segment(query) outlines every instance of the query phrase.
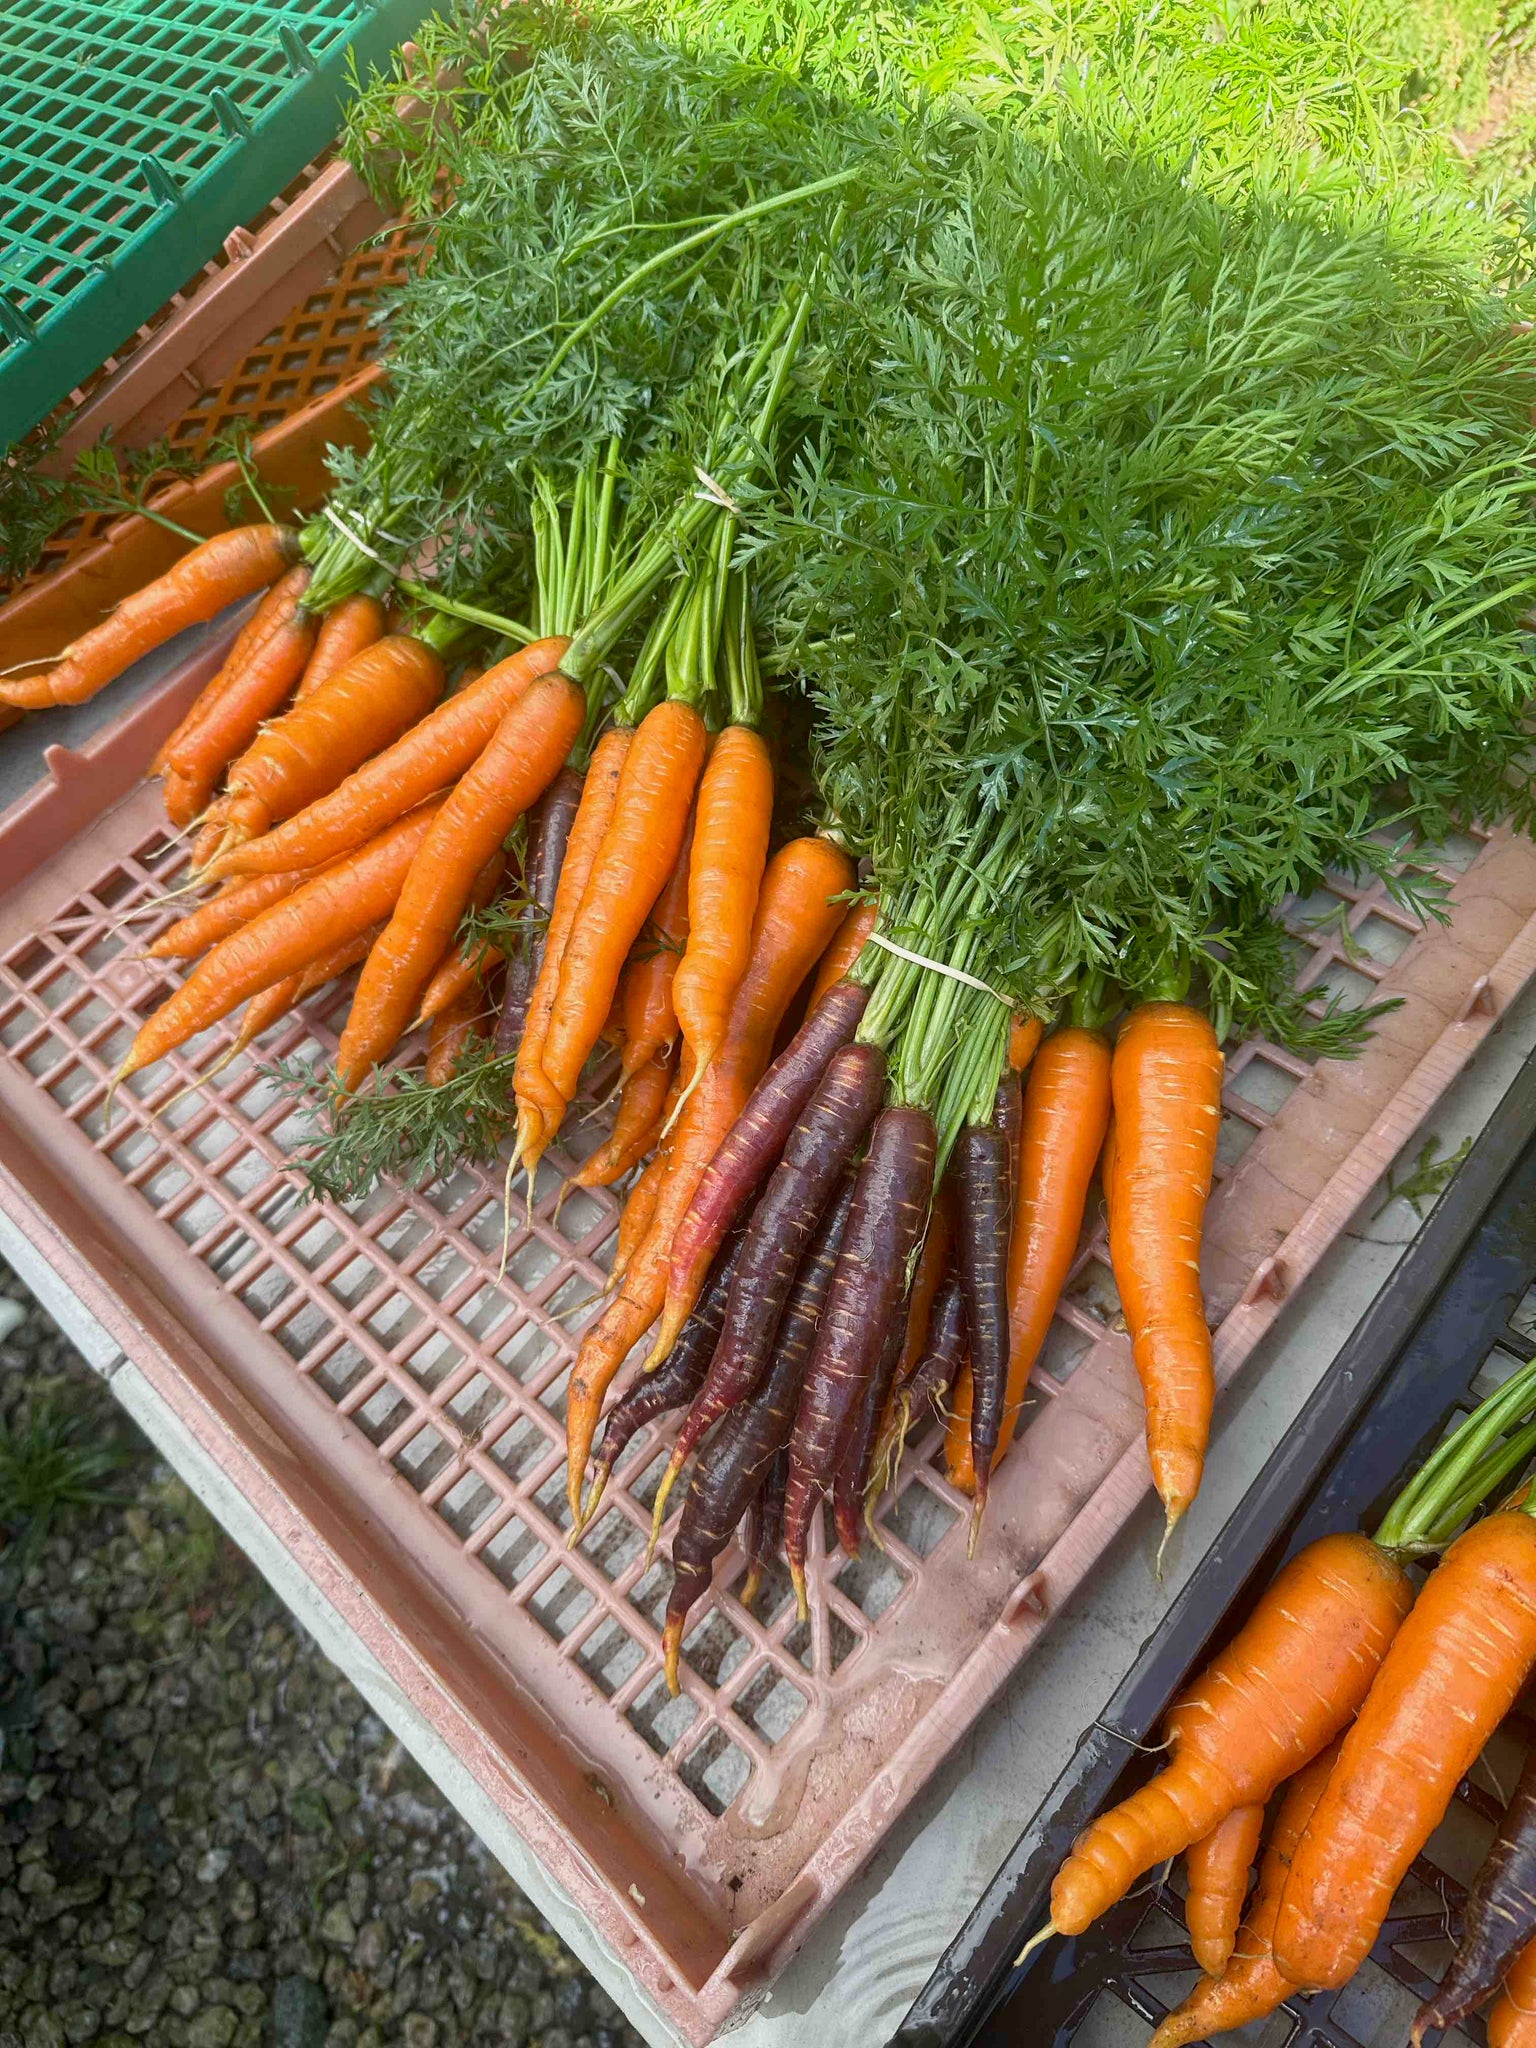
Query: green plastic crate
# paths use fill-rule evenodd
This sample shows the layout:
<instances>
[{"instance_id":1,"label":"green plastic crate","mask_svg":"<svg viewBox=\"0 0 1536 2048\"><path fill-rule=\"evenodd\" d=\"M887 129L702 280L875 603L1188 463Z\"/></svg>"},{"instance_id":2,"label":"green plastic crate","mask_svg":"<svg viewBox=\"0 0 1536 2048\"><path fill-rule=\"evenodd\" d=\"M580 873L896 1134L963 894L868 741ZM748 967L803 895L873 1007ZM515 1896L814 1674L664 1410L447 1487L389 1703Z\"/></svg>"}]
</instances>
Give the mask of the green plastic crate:
<instances>
[{"instance_id":1,"label":"green plastic crate","mask_svg":"<svg viewBox=\"0 0 1536 2048\"><path fill-rule=\"evenodd\" d=\"M384 61L428 12L430 0L88 0L0 0L0 448L10 445L96 368L216 253L229 232L259 212L335 136L352 54L363 71Z\"/></svg>"}]
</instances>

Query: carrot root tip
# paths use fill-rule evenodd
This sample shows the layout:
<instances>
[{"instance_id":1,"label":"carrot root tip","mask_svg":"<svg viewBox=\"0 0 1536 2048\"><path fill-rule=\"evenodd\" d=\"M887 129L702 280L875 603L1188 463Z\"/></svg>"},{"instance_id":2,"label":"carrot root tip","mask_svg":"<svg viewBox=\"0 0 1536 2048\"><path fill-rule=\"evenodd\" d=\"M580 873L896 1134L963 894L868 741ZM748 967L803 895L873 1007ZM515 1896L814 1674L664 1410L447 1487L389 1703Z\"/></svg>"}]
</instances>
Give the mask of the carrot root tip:
<instances>
[{"instance_id":1,"label":"carrot root tip","mask_svg":"<svg viewBox=\"0 0 1536 2048\"><path fill-rule=\"evenodd\" d=\"M739 1594L740 1604L749 1609L761 1588L763 1575L761 1567L755 1564L750 1569Z\"/></svg>"},{"instance_id":2,"label":"carrot root tip","mask_svg":"<svg viewBox=\"0 0 1536 2048\"><path fill-rule=\"evenodd\" d=\"M989 1476L978 1471L976 1482L967 1540L967 1560L974 1558L979 1541L981 1526L987 1505L989 1490Z\"/></svg>"},{"instance_id":3,"label":"carrot root tip","mask_svg":"<svg viewBox=\"0 0 1536 2048\"><path fill-rule=\"evenodd\" d=\"M1029 1940L1014 1959L1014 1967L1021 1965L1030 1954L1058 1931L1052 1921L1048 1921L1045 1927Z\"/></svg>"},{"instance_id":4,"label":"carrot root tip","mask_svg":"<svg viewBox=\"0 0 1536 2048\"><path fill-rule=\"evenodd\" d=\"M653 1509L653 1515L646 1561L648 1566L655 1552L663 1523L667 1501L682 1464L675 1456L669 1462L663 1476Z\"/></svg>"},{"instance_id":5,"label":"carrot root tip","mask_svg":"<svg viewBox=\"0 0 1536 2048\"><path fill-rule=\"evenodd\" d=\"M663 1634L664 1668L666 1681L671 1697L677 1697L680 1691L679 1670L680 1652L684 1623L684 1617L668 1617Z\"/></svg>"},{"instance_id":6,"label":"carrot root tip","mask_svg":"<svg viewBox=\"0 0 1536 2048\"><path fill-rule=\"evenodd\" d=\"M1154 1562L1154 1577L1160 1585L1163 1578L1164 1558L1171 1539L1183 1516L1184 1508L1180 1506L1167 1506L1164 1530L1159 1544Z\"/></svg>"},{"instance_id":7,"label":"carrot root tip","mask_svg":"<svg viewBox=\"0 0 1536 2048\"><path fill-rule=\"evenodd\" d=\"M803 1622L809 1618L809 1609L806 1580L803 1563L793 1558L789 1562L789 1568L796 1601L797 1619Z\"/></svg>"}]
</instances>

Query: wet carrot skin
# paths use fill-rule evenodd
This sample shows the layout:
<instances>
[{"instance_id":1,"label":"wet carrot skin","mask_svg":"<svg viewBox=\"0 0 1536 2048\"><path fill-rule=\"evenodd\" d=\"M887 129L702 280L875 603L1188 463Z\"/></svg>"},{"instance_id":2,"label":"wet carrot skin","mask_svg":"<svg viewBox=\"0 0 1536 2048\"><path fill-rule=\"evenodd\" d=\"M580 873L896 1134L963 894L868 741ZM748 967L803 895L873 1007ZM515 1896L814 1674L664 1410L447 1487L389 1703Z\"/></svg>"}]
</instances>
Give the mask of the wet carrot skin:
<instances>
[{"instance_id":1,"label":"wet carrot skin","mask_svg":"<svg viewBox=\"0 0 1536 2048\"><path fill-rule=\"evenodd\" d=\"M1052 1923L1060 1933L1080 1933L1152 1866L1189 1847L1238 1805L1268 1800L1279 1783L1302 1768L1350 1721L1367 1695L1413 1599L1413 1584L1397 1561L1361 1534L1322 1537L1282 1567L1244 1627L1177 1702L1167 1718L1171 1762L1146 1785L1093 1822L1076 1843L1052 1886Z\"/></svg>"},{"instance_id":2,"label":"wet carrot skin","mask_svg":"<svg viewBox=\"0 0 1536 2048\"><path fill-rule=\"evenodd\" d=\"M1400 1630L1342 1748L1338 1764L1292 1865L1275 1932L1275 1958L1282 1973L1300 1986L1333 1988L1345 1983L1366 1957L1409 1865L1444 1816L1459 1781L1515 1700L1536 1661L1536 1522L1523 1513L1500 1512L1475 1523L1447 1549Z\"/></svg>"},{"instance_id":3,"label":"wet carrot skin","mask_svg":"<svg viewBox=\"0 0 1536 2048\"><path fill-rule=\"evenodd\" d=\"M785 1546L799 1601L804 1611L804 1567L810 1519L822 1494L833 1485L861 1397L877 1367L890 1322L904 1293L909 1262L917 1246L931 1204L936 1138L933 1121L923 1109L900 1106L885 1109L876 1120L856 1184L852 1210L796 1414L785 1506Z\"/></svg>"},{"instance_id":4,"label":"wet carrot skin","mask_svg":"<svg viewBox=\"0 0 1536 2048\"><path fill-rule=\"evenodd\" d=\"M1458 1948L1435 1994L1419 2010L1412 2030L1415 2047L1428 2030L1452 2028L1480 2006L1499 1985L1536 1932L1536 1747L1534 1743L1527 1753L1517 1785L1463 1907Z\"/></svg>"}]
</instances>

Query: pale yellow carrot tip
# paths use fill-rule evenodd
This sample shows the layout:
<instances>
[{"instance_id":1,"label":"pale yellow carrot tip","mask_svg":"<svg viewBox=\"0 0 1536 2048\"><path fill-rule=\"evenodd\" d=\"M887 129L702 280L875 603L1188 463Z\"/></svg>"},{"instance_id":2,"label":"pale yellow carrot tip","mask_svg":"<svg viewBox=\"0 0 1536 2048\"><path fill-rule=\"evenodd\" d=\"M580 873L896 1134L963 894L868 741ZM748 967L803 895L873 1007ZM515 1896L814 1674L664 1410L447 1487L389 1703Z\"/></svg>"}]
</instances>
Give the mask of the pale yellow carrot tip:
<instances>
[{"instance_id":1,"label":"pale yellow carrot tip","mask_svg":"<svg viewBox=\"0 0 1536 2048\"><path fill-rule=\"evenodd\" d=\"M967 1560L974 1558L979 1540L981 1525L988 1499L988 1480L978 1474L968 1532L967 1547Z\"/></svg>"},{"instance_id":2,"label":"pale yellow carrot tip","mask_svg":"<svg viewBox=\"0 0 1536 2048\"><path fill-rule=\"evenodd\" d=\"M789 1566L792 1584L796 1599L797 1619L802 1622L808 1621L809 1615L809 1607L806 1580L803 1566L792 1559Z\"/></svg>"},{"instance_id":3,"label":"pale yellow carrot tip","mask_svg":"<svg viewBox=\"0 0 1536 2048\"><path fill-rule=\"evenodd\" d=\"M741 1606L750 1609L761 1587L763 1575L760 1565L753 1563L738 1595Z\"/></svg>"},{"instance_id":4,"label":"pale yellow carrot tip","mask_svg":"<svg viewBox=\"0 0 1536 2048\"><path fill-rule=\"evenodd\" d=\"M1049 1923L1027 1942L1014 1959L1014 1967L1021 1965L1029 1955L1057 1932L1053 1922Z\"/></svg>"},{"instance_id":5,"label":"pale yellow carrot tip","mask_svg":"<svg viewBox=\"0 0 1536 2048\"><path fill-rule=\"evenodd\" d=\"M697 1065L686 1086L681 1090L669 1116L664 1124L657 1140L658 1146L667 1138L682 1113L692 1094L703 1078L709 1063L708 1058Z\"/></svg>"},{"instance_id":6,"label":"pale yellow carrot tip","mask_svg":"<svg viewBox=\"0 0 1536 2048\"><path fill-rule=\"evenodd\" d=\"M654 1505L651 1531L646 1561L648 1566L655 1551L659 1539L668 1498L681 1468L681 1462L674 1454L665 1471Z\"/></svg>"},{"instance_id":7,"label":"pale yellow carrot tip","mask_svg":"<svg viewBox=\"0 0 1536 2048\"><path fill-rule=\"evenodd\" d=\"M573 1545L581 1533L582 1523L581 1504L583 1471L573 1463L568 1465L567 1486L567 1504L572 1517L573 1525L568 1542Z\"/></svg>"},{"instance_id":8,"label":"pale yellow carrot tip","mask_svg":"<svg viewBox=\"0 0 1536 2048\"><path fill-rule=\"evenodd\" d=\"M206 1073L196 1076L166 1102L156 1107L154 1114L157 1118L165 1118L178 1105L190 1096L198 1092L232 1062L243 1048L238 1041L227 1049Z\"/></svg>"},{"instance_id":9,"label":"pale yellow carrot tip","mask_svg":"<svg viewBox=\"0 0 1536 2048\"><path fill-rule=\"evenodd\" d=\"M582 1529L589 1525L601 1504L612 1467L607 1463L601 1462L595 1467L593 1480L583 1510Z\"/></svg>"},{"instance_id":10,"label":"pale yellow carrot tip","mask_svg":"<svg viewBox=\"0 0 1536 2048\"><path fill-rule=\"evenodd\" d=\"M668 1618L663 1634L664 1664L666 1682L671 1696L676 1697L680 1691L679 1672L680 1652L684 1621L683 1617Z\"/></svg>"},{"instance_id":11,"label":"pale yellow carrot tip","mask_svg":"<svg viewBox=\"0 0 1536 2048\"><path fill-rule=\"evenodd\" d=\"M1160 1586L1163 1578L1164 1557L1170 1541L1185 1512L1184 1506L1167 1506L1164 1531L1158 1547L1154 1564L1154 1576Z\"/></svg>"}]
</instances>

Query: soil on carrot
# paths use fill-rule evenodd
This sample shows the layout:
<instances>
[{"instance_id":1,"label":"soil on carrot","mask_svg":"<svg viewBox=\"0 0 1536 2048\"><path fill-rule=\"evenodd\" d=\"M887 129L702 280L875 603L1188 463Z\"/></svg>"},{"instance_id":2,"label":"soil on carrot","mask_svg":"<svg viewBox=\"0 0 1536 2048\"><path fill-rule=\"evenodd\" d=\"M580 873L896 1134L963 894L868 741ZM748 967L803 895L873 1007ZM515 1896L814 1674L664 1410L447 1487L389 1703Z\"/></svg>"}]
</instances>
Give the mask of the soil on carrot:
<instances>
[{"instance_id":1,"label":"soil on carrot","mask_svg":"<svg viewBox=\"0 0 1536 2048\"><path fill-rule=\"evenodd\" d=\"M437 1791L143 1439L74 1350L0 1265L0 2047L314 2048L638 2048L638 2037Z\"/></svg>"}]
</instances>

